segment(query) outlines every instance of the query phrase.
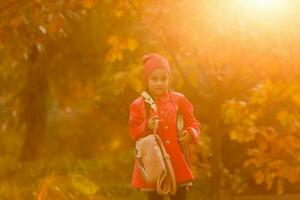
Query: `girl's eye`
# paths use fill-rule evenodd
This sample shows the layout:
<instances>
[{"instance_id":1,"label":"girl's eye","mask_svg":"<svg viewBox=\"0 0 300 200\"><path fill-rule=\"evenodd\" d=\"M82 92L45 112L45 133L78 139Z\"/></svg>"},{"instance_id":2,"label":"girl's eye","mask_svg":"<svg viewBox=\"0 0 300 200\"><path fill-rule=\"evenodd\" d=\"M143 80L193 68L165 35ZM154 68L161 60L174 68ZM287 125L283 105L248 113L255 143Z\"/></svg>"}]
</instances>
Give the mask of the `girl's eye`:
<instances>
[{"instance_id":1,"label":"girl's eye","mask_svg":"<svg viewBox=\"0 0 300 200\"><path fill-rule=\"evenodd\" d=\"M151 77L151 80L156 81L157 79L157 77Z\"/></svg>"},{"instance_id":2,"label":"girl's eye","mask_svg":"<svg viewBox=\"0 0 300 200\"><path fill-rule=\"evenodd\" d=\"M154 76L149 78L151 79L149 80L154 81L160 81L165 82L168 78L166 76L160 77Z\"/></svg>"},{"instance_id":3,"label":"girl's eye","mask_svg":"<svg viewBox=\"0 0 300 200\"><path fill-rule=\"evenodd\" d=\"M165 81L167 80L167 77L164 77L160 80Z\"/></svg>"},{"instance_id":4,"label":"girl's eye","mask_svg":"<svg viewBox=\"0 0 300 200\"><path fill-rule=\"evenodd\" d=\"M159 80L163 82L164 82L168 79L165 77L160 77Z\"/></svg>"}]
</instances>

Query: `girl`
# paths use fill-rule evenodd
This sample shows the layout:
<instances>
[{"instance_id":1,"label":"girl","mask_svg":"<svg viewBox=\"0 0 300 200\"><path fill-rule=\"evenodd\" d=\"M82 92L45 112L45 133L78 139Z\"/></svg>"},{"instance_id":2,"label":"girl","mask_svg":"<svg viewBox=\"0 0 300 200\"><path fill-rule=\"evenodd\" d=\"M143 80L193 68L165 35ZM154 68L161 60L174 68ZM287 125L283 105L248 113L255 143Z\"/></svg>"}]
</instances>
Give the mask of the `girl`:
<instances>
[{"instance_id":1,"label":"girl","mask_svg":"<svg viewBox=\"0 0 300 200\"><path fill-rule=\"evenodd\" d=\"M169 62L163 56L153 53L143 56L144 78L147 92L152 96L157 107L158 112L156 114L152 109L147 110L143 97L141 96L134 100L130 107L129 126L131 138L135 141L147 135L152 133L155 125L155 120L159 120L157 132L164 144L166 150L169 155L174 170L177 186L177 191L176 195L170 195L170 200L185 200L186 196L187 188L192 185L194 177L181 149L181 145L186 145L197 141L199 137L199 130L200 124L195 118L193 114L193 106L183 94L169 91L169 84L171 75ZM138 168L137 162L135 160L132 182L132 186L147 192L148 198L150 200L162 200L164 197L156 192L156 186L147 184L143 179ZM178 138L177 125L177 114L179 110L182 114L184 123L183 137Z\"/></svg>"}]
</instances>

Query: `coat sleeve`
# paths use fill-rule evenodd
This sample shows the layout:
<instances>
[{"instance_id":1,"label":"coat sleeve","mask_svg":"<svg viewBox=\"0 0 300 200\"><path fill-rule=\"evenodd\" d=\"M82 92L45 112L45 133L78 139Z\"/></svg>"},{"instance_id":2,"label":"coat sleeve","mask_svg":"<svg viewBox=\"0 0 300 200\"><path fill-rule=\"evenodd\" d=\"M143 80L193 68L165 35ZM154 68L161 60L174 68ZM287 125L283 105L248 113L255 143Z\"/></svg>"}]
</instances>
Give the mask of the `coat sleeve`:
<instances>
[{"instance_id":1,"label":"coat sleeve","mask_svg":"<svg viewBox=\"0 0 300 200\"><path fill-rule=\"evenodd\" d=\"M135 101L130 105L129 124L129 130L131 138L135 141L145 136L149 133L149 131L147 127L147 123L146 114L147 113L143 112L144 108L142 105L144 105L136 101Z\"/></svg>"},{"instance_id":2,"label":"coat sleeve","mask_svg":"<svg viewBox=\"0 0 300 200\"><path fill-rule=\"evenodd\" d=\"M200 133L200 129L201 125L194 116L193 112L194 112L193 106L191 102L183 95L182 95L179 102L180 104L180 110L183 116L184 124L184 130L188 130L188 131L193 137L193 142L198 142L199 137Z\"/></svg>"}]
</instances>

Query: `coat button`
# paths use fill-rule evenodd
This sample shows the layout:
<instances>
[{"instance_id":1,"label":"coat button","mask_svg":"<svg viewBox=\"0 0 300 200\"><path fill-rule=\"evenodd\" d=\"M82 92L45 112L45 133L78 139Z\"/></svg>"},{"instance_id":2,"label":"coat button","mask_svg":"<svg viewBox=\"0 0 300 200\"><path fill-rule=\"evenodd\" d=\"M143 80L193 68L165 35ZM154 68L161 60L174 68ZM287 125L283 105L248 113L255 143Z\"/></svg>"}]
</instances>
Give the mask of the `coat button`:
<instances>
[{"instance_id":1,"label":"coat button","mask_svg":"<svg viewBox=\"0 0 300 200\"><path fill-rule=\"evenodd\" d=\"M170 144L170 141L169 140L165 140L165 144Z\"/></svg>"},{"instance_id":2,"label":"coat button","mask_svg":"<svg viewBox=\"0 0 300 200\"><path fill-rule=\"evenodd\" d=\"M164 129L168 129L168 126L165 126Z\"/></svg>"}]
</instances>

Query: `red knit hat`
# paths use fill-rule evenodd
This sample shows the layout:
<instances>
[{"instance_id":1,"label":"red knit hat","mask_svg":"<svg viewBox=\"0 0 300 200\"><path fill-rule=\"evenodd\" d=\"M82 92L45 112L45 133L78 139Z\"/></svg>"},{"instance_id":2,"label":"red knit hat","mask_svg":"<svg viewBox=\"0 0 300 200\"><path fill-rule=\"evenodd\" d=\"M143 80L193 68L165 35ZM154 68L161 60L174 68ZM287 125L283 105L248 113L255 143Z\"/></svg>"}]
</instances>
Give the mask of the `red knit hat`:
<instances>
[{"instance_id":1,"label":"red knit hat","mask_svg":"<svg viewBox=\"0 0 300 200\"><path fill-rule=\"evenodd\" d=\"M166 70L170 78L171 73L170 69L170 65L167 59L164 57L158 54L154 53L150 53L145 55L144 55L142 59L143 60L144 70L144 80L146 81L149 77L151 73L155 70L159 69L163 69Z\"/></svg>"}]
</instances>

